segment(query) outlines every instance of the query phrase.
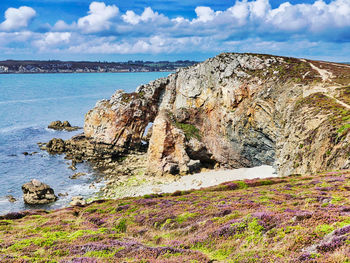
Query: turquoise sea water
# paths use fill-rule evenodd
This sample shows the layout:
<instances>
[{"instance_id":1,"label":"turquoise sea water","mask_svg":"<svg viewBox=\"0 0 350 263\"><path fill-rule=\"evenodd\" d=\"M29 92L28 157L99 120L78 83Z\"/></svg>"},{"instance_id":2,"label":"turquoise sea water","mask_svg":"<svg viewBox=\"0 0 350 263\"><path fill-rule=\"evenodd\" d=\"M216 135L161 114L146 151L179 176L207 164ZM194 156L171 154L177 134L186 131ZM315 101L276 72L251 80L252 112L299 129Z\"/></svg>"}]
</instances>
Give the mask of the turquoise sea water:
<instances>
[{"instance_id":1,"label":"turquoise sea water","mask_svg":"<svg viewBox=\"0 0 350 263\"><path fill-rule=\"evenodd\" d=\"M130 92L135 90L138 85L146 83L157 78L167 76L168 72L154 72L150 73L100 73L78 74L23 74L0 75L0 214L20 210L33 208L23 204L21 187L24 183L36 178L48 184L54 189L56 194L61 193L68 193L68 196L45 208L55 208L67 205L73 195L89 196L98 190L89 188L90 183L99 176L86 163L77 165L78 171L68 169L67 160L62 156L54 156L40 150L36 142L46 142L54 137L66 139L82 131L73 132L55 131L46 128L51 121L58 120L67 120L73 125L82 126L84 121L84 114L95 105L98 100L110 97L116 90L121 89ZM84 172L89 175L73 180L68 177L77 172ZM7 201L6 195L13 195L17 200L14 204ZM22 152L39 152L36 154L25 156Z\"/></svg>"}]
</instances>

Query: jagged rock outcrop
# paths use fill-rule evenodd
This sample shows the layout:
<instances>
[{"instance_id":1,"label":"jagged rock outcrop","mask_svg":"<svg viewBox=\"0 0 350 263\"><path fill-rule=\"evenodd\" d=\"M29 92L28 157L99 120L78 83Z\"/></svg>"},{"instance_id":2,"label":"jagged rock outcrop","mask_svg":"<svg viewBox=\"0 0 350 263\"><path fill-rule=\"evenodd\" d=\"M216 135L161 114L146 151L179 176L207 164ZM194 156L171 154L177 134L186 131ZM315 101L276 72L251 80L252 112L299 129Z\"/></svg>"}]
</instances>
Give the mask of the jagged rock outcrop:
<instances>
[{"instance_id":1,"label":"jagged rock outcrop","mask_svg":"<svg viewBox=\"0 0 350 263\"><path fill-rule=\"evenodd\" d=\"M185 69L181 69L169 76L139 87L136 92L129 94L118 90L110 99L99 102L85 116L84 133L87 139L96 143L108 145L113 149L132 149L143 144L142 139L147 126L153 123L152 132L148 149L148 169L150 173L160 174L167 173L187 173L190 160L199 160L205 166L219 165L227 168L250 167L264 164L275 165L280 174L305 173L333 169L349 168L349 152L350 86L350 68L346 65L265 55L227 53L208 60L202 63Z\"/></svg>"}]
</instances>

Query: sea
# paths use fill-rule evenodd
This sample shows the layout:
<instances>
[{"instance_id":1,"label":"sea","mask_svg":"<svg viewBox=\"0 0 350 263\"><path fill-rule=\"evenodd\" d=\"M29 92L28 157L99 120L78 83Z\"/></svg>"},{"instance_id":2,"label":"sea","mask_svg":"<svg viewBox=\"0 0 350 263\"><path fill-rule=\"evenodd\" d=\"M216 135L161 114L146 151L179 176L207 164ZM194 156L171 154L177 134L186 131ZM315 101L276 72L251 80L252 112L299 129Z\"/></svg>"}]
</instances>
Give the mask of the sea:
<instances>
[{"instance_id":1,"label":"sea","mask_svg":"<svg viewBox=\"0 0 350 263\"><path fill-rule=\"evenodd\" d=\"M100 175L87 163L77 164L77 170L73 171L67 167L71 164L62 155L51 155L39 149L37 142L47 142L54 137L66 139L84 131L80 130L74 132L56 131L47 128L48 124L56 120L68 120L73 126L83 126L84 120L84 114L94 107L98 100L107 99L117 90L121 89L130 92L134 91L139 85L147 83L158 78L168 76L170 72L147 72L143 73L98 73L46 74L16 74L0 75L0 215L10 212L37 208L54 209L67 206L73 196L81 195L87 199L97 194L99 189L104 183ZM57 202L44 206L28 206L23 202L21 185L35 178L51 186L54 190L56 195L60 193L67 196L59 198ZM78 172L87 174L77 179L69 179L73 174ZM17 200L12 203L7 199L10 194ZM29 155L23 155L25 151Z\"/></svg>"}]
</instances>

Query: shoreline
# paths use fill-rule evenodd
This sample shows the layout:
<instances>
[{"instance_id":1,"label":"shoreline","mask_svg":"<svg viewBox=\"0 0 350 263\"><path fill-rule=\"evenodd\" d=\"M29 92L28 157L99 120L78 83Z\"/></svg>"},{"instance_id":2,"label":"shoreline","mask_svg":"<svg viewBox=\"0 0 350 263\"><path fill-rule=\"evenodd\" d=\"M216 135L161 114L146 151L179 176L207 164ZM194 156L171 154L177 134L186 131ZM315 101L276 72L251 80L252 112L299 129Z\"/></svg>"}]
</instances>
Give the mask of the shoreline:
<instances>
[{"instance_id":1,"label":"shoreline","mask_svg":"<svg viewBox=\"0 0 350 263\"><path fill-rule=\"evenodd\" d=\"M264 165L250 168L242 168L222 170L206 170L202 172L179 176L172 175L162 176L148 176L143 174L128 176L122 176L108 180L108 174L100 182L96 181L90 183L100 188L95 193L85 196L85 200L90 204L95 201L106 200L117 200L125 198L142 197L146 197L150 195L171 194L178 192L182 192L205 189L227 183L235 183L246 180L257 180L279 178L272 166ZM47 205L33 205L32 207L26 206L27 209L12 210L0 214L0 216L4 216L10 213L18 213L26 211L33 211L37 210L54 211L71 207L67 202L68 195L60 198L55 202ZM73 197L70 194L69 198ZM64 202L68 204L63 205Z\"/></svg>"}]
</instances>

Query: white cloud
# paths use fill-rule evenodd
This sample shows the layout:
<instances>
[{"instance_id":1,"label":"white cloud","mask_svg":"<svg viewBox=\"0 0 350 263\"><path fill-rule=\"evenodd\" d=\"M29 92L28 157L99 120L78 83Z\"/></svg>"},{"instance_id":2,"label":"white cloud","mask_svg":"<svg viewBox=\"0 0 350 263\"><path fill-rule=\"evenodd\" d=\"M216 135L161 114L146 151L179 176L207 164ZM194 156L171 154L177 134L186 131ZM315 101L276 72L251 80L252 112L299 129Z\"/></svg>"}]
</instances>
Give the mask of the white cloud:
<instances>
[{"instance_id":1,"label":"white cloud","mask_svg":"<svg viewBox=\"0 0 350 263\"><path fill-rule=\"evenodd\" d=\"M15 8L8 8L5 12L5 21L0 24L0 30L8 31L12 31L27 27L31 19L36 15L36 11L32 8L26 6L22 6L17 9Z\"/></svg>"},{"instance_id":2,"label":"white cloud","mask_svg":"<svg viewBox=\"0 0 350 263\"><path fill-rule=\"evenodd\" d=\"M165 37L156 35L151 37L139 39L134 38L125 40L118 42L113 41L113 39L101 38L93 38L88 41L85 41L78 44L70 46L70 47L62 52L74 53L101 54L140 54L144 53L155 54L166 54L178 52L198 51L198 46L202 39L197 37L189 37L179 38Z\"/></svg>"},{"instance_id":3,"label":"white cloud","mask_svg":"<svg viewBox=\"0 0 350 263\"><path fill-rule=\"evenodd\" d=\"M22 42L26 42L32 38L35 34L33 32L27 31L21 31L19 32L0 32L0 45L5 45L11 43Z\"/></svg>"},{"instance_id":4,"label":"white cloud","mask_svg":"<svg viewBox=\"0 0 350 263\"><path fill-rule=\"evenodd\" d=\"M266 23L272 25L277 29L283 30L298 31L301 33L332 33L330 29L335 29L345 27L350 28L350 0L337 0L333 1L328 4L321 0L319 0L311 4L300 4L292 5L288 2L282 4L277 8L269 11L266 17Z\"/></svg>"},{"instance_id":5,"label":"white cloud","mask_svg":"<svg viewBox=\"0 0 350 263\"><path fill-rule=\"evenodd\" d=\"M49 33L42 34L40 38L40 39L34 41L33 44L42 51L47 51L51 49L52 47L57 46L61 46L70 43L70 41L72 34L69 32L47 32Z\"/></svg>"},{"instance_id":6,"label":"white cloud","mask_svg":"<svg viewBox=\"0 0 350 263\"><path fill-rule=\"evenodd\" d=\"M164 16L159 14L158 12L154 12L150 7L146 7L141 15L137 15L134 11L128 10L123 16L122 14L122 19L127 23L134 25L139 24L137 23L144 22L153 21L159 18L163 18Z\"/></svg>"},{"instance_id":7,"label":"white cloud","mask_svg":"<svg viewBox=\"0 0 350 263\"><path fill-rule=\"evenodd\" d=\"M94 33L105 30L108 30L112 24L110 20L118 15L119 11L118 7L114 5L110 5L106 6L106 4L102 2L92 2L90 5L89 15L83 17L78 20L78 27L87 33Z\"/></svg>"},{"instance_id":8,"label":"white cloud","mask_svg":"<svg viewBox=\"0 0 350 263\"><path fill-rule=\"evenodd\" d=\"M195 10L197 17L197 18L192 21L195 22L206 22L214 20L215 16L219 15L221 13L220 11L216 12L209 7L203 6L197 6Z\"/></svg>"},{"instance_id":9,"label":"white cloud","mask_svg":"<svg viewBox=\"0 0 350 263\"><path fill-rule=\"evenodd\" d=\"M182 17L177 17L173 19L170 21L175 22L181 24L181 23L185 23L189 22L189 20Z\"/></svg>"},{"instance_id":10,"label":"white cloud","mask_svg":"<svg viewBox=\"0 0 350 263\"><path fill-rule=\"evenodd\" d=\"M74 30L76 27L76 23L74 22L70 25L65 22L66 21L60 20L55 23L55 24L52 28L53 31L67 31Z\"/></svg>"}]
</instances>

